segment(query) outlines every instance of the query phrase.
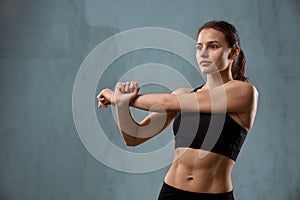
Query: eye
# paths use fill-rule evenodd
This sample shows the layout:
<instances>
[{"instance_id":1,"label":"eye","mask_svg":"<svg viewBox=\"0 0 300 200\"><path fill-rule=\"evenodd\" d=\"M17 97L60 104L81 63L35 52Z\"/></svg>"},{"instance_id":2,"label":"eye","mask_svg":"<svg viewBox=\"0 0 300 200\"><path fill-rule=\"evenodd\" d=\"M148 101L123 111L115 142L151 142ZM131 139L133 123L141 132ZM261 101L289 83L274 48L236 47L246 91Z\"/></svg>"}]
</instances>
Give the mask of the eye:
<instances>
[{"instance_id":1,"label":"eye","mask_svg":"<svg viewBox=\"0 0 300 200\"><path fill-rule=\"evenodd\" d=\"M196 45L196 49L198 50L202 50L202 46L200 45Z\"/></svg>"},{"instance_id":2,"label":"eye","mask_svg":"<svg viewBox=\"0 0 300 200\"><path fill-rule=\"evenodd\" d=\"M211 44L210 47L212 49L217 49L218 47L219 46L215 44Z\"/></svg>"}]
</instances>

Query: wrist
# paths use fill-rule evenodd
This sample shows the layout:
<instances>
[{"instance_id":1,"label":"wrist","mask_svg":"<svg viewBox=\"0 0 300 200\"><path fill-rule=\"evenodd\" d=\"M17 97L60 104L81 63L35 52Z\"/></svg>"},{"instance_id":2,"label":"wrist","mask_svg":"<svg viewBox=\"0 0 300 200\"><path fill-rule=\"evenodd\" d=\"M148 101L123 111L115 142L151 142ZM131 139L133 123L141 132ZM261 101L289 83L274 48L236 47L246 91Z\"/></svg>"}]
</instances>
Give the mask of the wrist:
<instances>
[{"instance_id":1,"label":"wrist","mask_svg":"<svg viewBox=\"0 0 300 200\"><path fill-rule=\"evenodd\" d=\"M136 96L131 99L129 103L129 106L133 106L136 100L139 96L142 96L140 94Z\"/></svg>"},{"instance_id":2,"label":"wrist","mask_svg":"<svg viewBox=\"0 0 300 200\"><path fill-rule=\"evenodd\" d=\"M121 107L125 107L126 105L128 108L130 103L129 100L116 100L115 102L115 106L119 107L117 106Z\"/></svg>"}]
</instances>

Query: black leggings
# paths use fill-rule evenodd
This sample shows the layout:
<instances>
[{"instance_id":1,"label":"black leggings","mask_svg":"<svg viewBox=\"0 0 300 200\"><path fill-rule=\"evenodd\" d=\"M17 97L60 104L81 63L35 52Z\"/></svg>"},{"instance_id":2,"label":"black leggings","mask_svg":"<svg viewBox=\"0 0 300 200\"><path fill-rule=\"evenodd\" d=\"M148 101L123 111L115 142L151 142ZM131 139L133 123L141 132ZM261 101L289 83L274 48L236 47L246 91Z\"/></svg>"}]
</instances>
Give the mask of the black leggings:
<instances>
[{"instance_id":1,"label":"black leggings","mask_svg":"<svg viewBox=\"0 0 300 200\"><path fill-rule=\"evenodd\" d=\"M222 193L213 194L211 193L201 193L185 191L171 186L165 183L164 183L162 187L159 195L158 200L234 200L233 191Z\"/></svg>"}]
</instances>

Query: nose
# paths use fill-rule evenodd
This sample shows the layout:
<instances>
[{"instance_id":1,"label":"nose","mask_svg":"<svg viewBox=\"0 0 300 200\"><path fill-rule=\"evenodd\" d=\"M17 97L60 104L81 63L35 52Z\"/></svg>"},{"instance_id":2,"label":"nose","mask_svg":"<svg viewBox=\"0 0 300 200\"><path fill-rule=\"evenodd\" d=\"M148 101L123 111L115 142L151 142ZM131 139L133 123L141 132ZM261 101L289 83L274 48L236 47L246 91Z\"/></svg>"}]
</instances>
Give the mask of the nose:
<instances>
[{"instance_id":1,"label":"nose","mask_svg":"<svg viewBox=\"0 0 300 200\"><path fill-rule=\"evenodd\" d=\"M197 51L198 55L202 58L207 58L208 57L208 53L206 49L202 48L204 49L198 49Z\"/></svg>"}]
</instances>

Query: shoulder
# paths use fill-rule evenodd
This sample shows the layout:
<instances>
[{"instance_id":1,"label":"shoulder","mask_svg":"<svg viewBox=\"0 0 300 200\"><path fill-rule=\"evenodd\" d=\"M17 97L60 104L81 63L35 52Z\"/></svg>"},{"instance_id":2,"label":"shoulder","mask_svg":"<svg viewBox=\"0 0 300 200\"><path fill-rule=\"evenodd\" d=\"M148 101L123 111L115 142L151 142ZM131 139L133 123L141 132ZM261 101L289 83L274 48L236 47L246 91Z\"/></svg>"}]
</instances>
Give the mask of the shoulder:
<instances>
[{"instance_id":1,"label":"shoulder","mask_svg":"<svg viewBox=\"0 0 300 200\"><path fill-rule=\"evenodd\" d=\"M257 90L255 86L252 84L248 82L236 81L231 81L224 84L226 88L226 95L229 101L232 102L235 112L252 113L256 110L258 102L258 97L259 95Z\"/></svg>"},{"instance_id":2,"label":"shoulder","mask_svg":"<svg viewBox=\"0 0 300 200\"><path fill-rule=\"evenodd\" d=\"M237 80L233 80L224 84L225 88L228 92L231 92L239 95L251 97L258 97L258 92L255 86L252 84L248 82L245 82Z\"/></svg>"},{"instance_id":3,"label":"shoulder","mask_svg":"<svg viewBox=\"0 0 300 200\"><path fill-rule=\"evenodd\" d=\"M192 90L192 88L179 88L175 90L171 93L177 95L186 93L190 93Z\"/></svg>"}]
</instances>

